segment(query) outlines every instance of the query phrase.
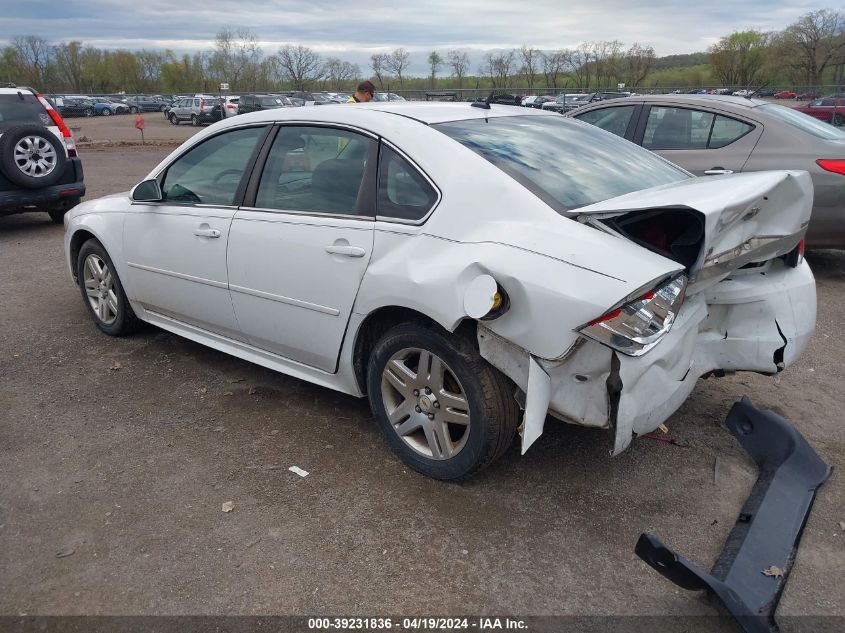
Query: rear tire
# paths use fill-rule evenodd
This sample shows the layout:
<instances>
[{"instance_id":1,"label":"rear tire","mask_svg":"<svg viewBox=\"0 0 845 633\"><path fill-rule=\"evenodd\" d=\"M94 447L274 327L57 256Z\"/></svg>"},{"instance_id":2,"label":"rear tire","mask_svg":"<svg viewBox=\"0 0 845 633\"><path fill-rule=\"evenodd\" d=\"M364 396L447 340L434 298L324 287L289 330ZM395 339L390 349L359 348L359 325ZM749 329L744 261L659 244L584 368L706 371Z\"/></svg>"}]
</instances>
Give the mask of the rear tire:
<instances>
[{"instance_id":1,"label":"rear tire","mask_svg":"<svg viewBox=\"0 0 845 633\"><path fill-rule=\"evenodd\" d=\"M100 330L111 336L123 336L136 332L142 323L136 316L129 303L112 261L101 243L95 239L90 239L81 246L76 264L77 279L84 303L89 315Z\"/></svg>"},{"instance_id":2,"label":"rear tire","mask_svg":"<svg viewBox=\"0 0 845 633\"><path fill-rule=\"evenodd\" d=\"M20 125L5 130L0 138L0 173L4 174L8 180L19 186L30 189L44 188L55 184L63 175L67 161L66 150L54 134L44 127L36 125ZM34 149L35 153L29 155Z\"/></svg>"},{"instance_id":3,"label":"rear tire","mask_svg":"<svg viewBox=\"0 0 845 633\"><path fill-rule=\"evenodd\" d=\"M845 124L845 118L843 118L843 115L839 114L834 114L831 120L832 125L839 127L843 125L844 122Z\"/></svg>"},{"instance_id":4,"label":"rear tire","mask_svg":"<svg viewBox=\"0 0 845 633\"><path fill-rule=\"evenodd\" d=\"M60 207L62 208L49 209L48 214L51 219L53 223L59 224L63 224L65 214L69 211L71 207Z\"/></svg>"},{"instance_id":5,"label":"rear tire","mask_svg":"<svg viewBox=\"0 0 845 633\"><path fill-rule=\"evenodd\" d=\"M438 326L404 323L391 328L376 344L369 358L367 370L367 389L373 414L391 448L407 466L427 476L442 480L459 480L467 478L488 466L505 452L512 443L518 422L519 412L511 382L482 358L471 341L459 335L450 334Z\"/></svg>"}]
</instances>

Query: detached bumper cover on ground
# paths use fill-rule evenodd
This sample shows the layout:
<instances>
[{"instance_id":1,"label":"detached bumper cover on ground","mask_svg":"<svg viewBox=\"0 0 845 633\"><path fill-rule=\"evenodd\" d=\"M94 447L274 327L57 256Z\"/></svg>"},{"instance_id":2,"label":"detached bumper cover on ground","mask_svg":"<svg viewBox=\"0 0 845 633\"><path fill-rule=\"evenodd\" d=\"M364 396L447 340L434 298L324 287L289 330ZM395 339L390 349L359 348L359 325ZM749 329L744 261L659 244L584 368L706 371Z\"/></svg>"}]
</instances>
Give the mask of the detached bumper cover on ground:
<instances>
[{"instance_id":1,"label":"detached bumper cover on ground","mask_svg":"<svg viewBox=\"0 0 845 633\"><path fill-rule=\"evenodd\" d=\"M690 590L706 590L716 595L748 633L777 631L774 615L793 562L800 539L818 489L832 473L831 468L823 462L798 431L785 419L772 412L757 410L746 396L731 409L726 420L727 426L758 465L760 474L710 575L664 545L654 535L642 534L635 548L636 554L665 577L681 587Z\"/></svg>"}]
</instances>

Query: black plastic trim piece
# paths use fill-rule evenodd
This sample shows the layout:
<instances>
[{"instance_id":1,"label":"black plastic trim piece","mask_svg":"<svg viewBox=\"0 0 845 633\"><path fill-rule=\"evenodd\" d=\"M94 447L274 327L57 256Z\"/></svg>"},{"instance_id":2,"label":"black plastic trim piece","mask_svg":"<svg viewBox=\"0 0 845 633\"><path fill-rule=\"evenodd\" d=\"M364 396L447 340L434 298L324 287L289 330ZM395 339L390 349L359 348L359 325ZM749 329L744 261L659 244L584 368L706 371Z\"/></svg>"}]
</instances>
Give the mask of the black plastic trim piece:
<instances>
[{"instance_id":1,"label":"black plastic trim piece","mask_svg":"<svg viewBox=\"0 0 845 633\"><path fill-rule=\"evenodd\" d=\"M744 395L732 408L726 419L726 425L759 467L759 475L749 497L746 501L720 555L709 574L669 548L652 534L641 534L635 548L636 554L667 579L687 590L705 590L716 595L747 633L767 633L778 630L774 615L793 563L796 551L818 489L833 471L818 455L790 422L774 413L757 409Z\"/></svg>"}]
</instances>

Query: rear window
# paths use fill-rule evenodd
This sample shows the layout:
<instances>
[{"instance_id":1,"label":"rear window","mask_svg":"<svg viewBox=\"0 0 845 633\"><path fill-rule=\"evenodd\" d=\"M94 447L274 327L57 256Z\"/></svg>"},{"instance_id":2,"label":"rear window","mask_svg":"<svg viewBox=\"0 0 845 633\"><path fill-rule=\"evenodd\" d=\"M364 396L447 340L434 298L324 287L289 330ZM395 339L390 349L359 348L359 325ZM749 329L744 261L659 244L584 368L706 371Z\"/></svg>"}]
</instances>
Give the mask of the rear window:
<instances>
[{"instance_id":1,"label":"rear window","mask_svg":"<svg viewBox=\"0 0 845 633\"><path fill-rule=\"evenodd\" d=\"M845 133L831 125L808 115L788 107L774 104L760 106L761 111L773 116L793 127L801 130L819 138L830 140L841 140L845 139Z\"/></svg>"},{"instance_id":2,"label":"rear window","mask_svg":"<svg viewBox=\"0 0 845 633\"><path fill-rule=\"evenodd\" d=\"M12 94L0 94L0 125L6 127L10 125L32 124L49 126L53 124L45 109L32 93L20 92Z\"/></svg>"},{"instance_id":3,"label":"rear window","mask_svg":"<svg viewBox=\"0 0 845 633\"><path fill-rule=\"evenodd\" d=\"M679 181L691 177L687 172L640 147L591 125L557 116L513 116L459 121L439 124L432 126L479 154L529 189L559 213L635 191Z\"/></svg>"}]
</instances>

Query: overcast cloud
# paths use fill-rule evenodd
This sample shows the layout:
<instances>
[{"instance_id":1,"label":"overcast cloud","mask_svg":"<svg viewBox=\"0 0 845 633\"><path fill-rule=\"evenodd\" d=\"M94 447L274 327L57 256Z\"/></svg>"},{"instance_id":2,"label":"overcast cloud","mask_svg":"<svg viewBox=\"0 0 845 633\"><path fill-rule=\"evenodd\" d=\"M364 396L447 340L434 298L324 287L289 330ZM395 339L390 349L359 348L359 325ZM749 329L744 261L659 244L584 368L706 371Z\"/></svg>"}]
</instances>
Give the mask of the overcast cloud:
<instances>
[{"instance_id":1,"label":"overcast cloud","mask_svg":"<svg viewBox=\"0 0 845 633\"><path fill-rule=\"evenodd\" d=\"M511 48L527 44L544 49L571 47L583 41L620 39L626 46L636 42L653 45L658 55L703 51L722 36L741 29L780 30L808 11L833 5L803 0L690 1L594 0L571 2L536 0L521 2L513 0L422 0L404 3L381 0L265 0L142 0L138 2L103 0L24 0L0 0L0 43L7 44L17 35L37 35L54 42L77 40L101 48L169 48L180 53L212 48L215 34L225 27L248 29L259 38L264 53L272 53L286 43L302 44L356 63L366 72L370 54L403 46L412 53L412 74L426 74L425 58L430 51L456 48L469 49L477 63L484 50Z\"/></svg>"}]
</instances>

